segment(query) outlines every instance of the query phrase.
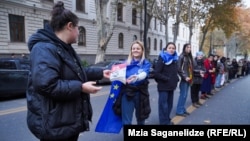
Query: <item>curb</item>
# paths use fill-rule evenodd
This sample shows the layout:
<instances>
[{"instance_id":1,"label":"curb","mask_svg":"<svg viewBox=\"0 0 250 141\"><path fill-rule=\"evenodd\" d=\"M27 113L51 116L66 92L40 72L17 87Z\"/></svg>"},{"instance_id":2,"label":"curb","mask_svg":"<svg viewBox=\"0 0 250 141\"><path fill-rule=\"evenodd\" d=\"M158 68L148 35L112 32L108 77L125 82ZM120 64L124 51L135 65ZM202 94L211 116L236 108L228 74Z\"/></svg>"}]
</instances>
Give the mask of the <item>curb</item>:
<instances>
[{"instance_id":1,"label":"curb","mask_svg":"<svg viewBox=\"0 0 250 141\"><path fill-rule=\"evenodd\" d=\"M208 97L210 97L209 100L210 98L214 97L212 96L214 95L222 89L232 83L236 81L238 78L236 78L230 81L232 82L229 83L225 83L225 85L223 87L214 89L215 90L212 90L213 95L211 96ZM174 116L171 121L172 121L173 125L176 125L182 121L185 117L181 116ZM188 105L187 112L189 112L191 114L193 111L197 109L197 108L192 106L191 104L189 107ZM204 104L208 99L203 99L199 99L200 103L204 105Z\"/></svg>"}]
</instances>

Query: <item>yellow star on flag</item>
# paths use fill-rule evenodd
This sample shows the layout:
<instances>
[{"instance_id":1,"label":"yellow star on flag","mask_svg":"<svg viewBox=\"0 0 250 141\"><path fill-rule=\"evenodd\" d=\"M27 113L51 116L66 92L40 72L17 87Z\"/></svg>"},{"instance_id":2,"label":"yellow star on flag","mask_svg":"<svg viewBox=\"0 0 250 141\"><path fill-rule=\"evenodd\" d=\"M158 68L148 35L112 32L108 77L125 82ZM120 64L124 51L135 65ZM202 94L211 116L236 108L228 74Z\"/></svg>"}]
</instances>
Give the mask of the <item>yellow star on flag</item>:
<instances>
[{"instance_id":1,"label":"yellow star on flag","mask_svg":"<svg viewBox=\"0 0 250 141\"><path fill-rule=\"evenodd\" d=\"M108 97L113 98L114 98L114 93L111 93L113 94L109 94L111 95Z\"/></svg>"},{"instance_id":2,"label":"yellow star on flag","mask_svg":"<svg viewBox=\"0 0 250 141\"><path fill-rule=\"evenodd\" d=\"M114 90L117 90L119 87L117 83L115 86L114 84Z\"/></svg>"}]
</instances>

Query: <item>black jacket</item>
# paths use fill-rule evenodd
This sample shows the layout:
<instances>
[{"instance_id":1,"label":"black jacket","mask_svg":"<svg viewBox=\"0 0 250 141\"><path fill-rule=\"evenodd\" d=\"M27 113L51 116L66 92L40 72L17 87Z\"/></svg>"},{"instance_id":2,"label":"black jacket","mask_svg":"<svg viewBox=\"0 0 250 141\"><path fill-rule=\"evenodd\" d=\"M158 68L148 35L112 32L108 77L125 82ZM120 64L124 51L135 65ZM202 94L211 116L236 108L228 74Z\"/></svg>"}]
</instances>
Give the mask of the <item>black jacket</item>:
<instances>
[{"instance_id":1,"label":"black jacket","mask_svg":"<svg viewBox=\"0 0 250 141\"><path fill-rule=\"evenodd\" d=\"M147 81L145 81L139 85L136 86L127 84L128 85L123 85L119 94L119 95L114 104L113 107L114 112L118 115L121 115L121 103L122 95L126 94L126 95L128 99L132 99L135 95L136 92L139 92L140 94L140 100L139 115L138 120L143 120L148 118L151 112L151 109L149 96L148 87L149 82Z\"/></svg>"},{"instance_id":2,"label":"black jacket","mask_svg":"<svg viewBox=\"0 0 250 141\"><path fill-rule=\"evenodd\" d=\"M192 76L193 76L193 70L192 72L193 68L193 58L191 58L191 56L185 53L181 53L183 54L180 54L178 62L178 73L182 81L186 81L186 78ZM192 69L190 72L189 69L190 68Z\"/></svg>"},{"instance_id":3,"label":"black jacket","mask_svg":"<svg viewBox=\"0 0 250 141\"><path fill-rule=\"evenodd\" d=\"M193 62L194 64L193 75L194 73L193 84L202 84L203 80L203 77L201 77L200 71L203 71L205 73L206 70L204 66L204 62L203 64L204 60L202 59L198 60L196 57Z\"/></svg>"},{"instance_id":4,"label":"black jacket","mask_svg":"<svg viewBox=\"0 0 250 141\"><path fill-rule=\"evenodd\" d=\"M175 90L177 86L179 79L178 74L178 70L177 61L175 61L168 65L165 64L160 56L159 56L155 69L155 76L154 76L157 83L158 92L159 91L164 91Z\"/></svg>"},{"instance_id":5,"label":"black jacket","mask_svg":"<svg viewBox=\"0 0 250 141\"><path fill-rule=\"evenodd\" d=\"M91 121L92 115L92 109L90 101L90 95L82 92L82 83L83 83L89 80L95 80L103 78L103 73L101 69L84 69L81 65L80 59L79 59L71 45L68 45L58 39L49 27L45 29L38 30L38 32L31 36L28 42L28 46L30 51L31 68L31 72L29 75L28 89L26 94L27 98L28 113L27 114L27 123L30 130L38 139L63 139L80 133L89 129L89 121Z\"/></svg>"}]
</instances>

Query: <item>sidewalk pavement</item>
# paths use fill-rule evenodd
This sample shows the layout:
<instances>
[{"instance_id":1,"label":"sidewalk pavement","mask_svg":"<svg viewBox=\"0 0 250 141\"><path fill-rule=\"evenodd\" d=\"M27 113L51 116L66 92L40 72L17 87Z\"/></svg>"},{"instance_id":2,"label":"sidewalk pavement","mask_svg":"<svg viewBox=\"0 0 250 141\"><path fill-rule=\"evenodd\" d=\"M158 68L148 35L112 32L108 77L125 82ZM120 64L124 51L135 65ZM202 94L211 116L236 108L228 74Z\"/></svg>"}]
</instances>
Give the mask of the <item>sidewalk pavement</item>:
<instances>
[{"instance_id":1,"label":"sidewalk pavement","mask_svg":"<svg viewBox=\"0 0 250 141\"><path fill-rule=\"evenodd\" d=\"M250 126L250 110L249 112L250 106L250 75L242 77L233 80L232 79L230 83L226 83L222 88L216 89L216 91L214 91L214 95L210 96L210 98L205 100L201 99L200 100L200 101L203 105L198 108L196 108L191 105L187 108L187 112L191 114L185 117L180 116L176 116L172 118L172 122L176 125L182 125L184 124L189 125L196 124L200 125L209 124L249 124Z\"/></svg>"}]
</instances>

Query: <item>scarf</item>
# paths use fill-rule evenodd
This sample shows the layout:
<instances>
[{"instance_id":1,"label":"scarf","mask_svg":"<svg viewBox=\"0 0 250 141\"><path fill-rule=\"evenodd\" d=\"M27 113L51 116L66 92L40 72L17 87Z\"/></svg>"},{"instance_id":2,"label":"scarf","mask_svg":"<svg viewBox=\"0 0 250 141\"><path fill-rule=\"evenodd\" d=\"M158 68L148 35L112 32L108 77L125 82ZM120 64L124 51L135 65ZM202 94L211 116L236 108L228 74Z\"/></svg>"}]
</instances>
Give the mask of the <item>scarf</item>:
<instances>
[{"instance_id":1,"label":"scarf","mask_svg":"<svg viewBox=\"0 0 250 141\"><path fill-rule=\"evenodd\" d=\"M168 65L172 63L173 61L177 61L178 59L178 57L176 51L174 51L176 52L172 55L167 52L163 50L160 52L160 55L164 63L164 64Z\"/></svg>"}]
</instances>

